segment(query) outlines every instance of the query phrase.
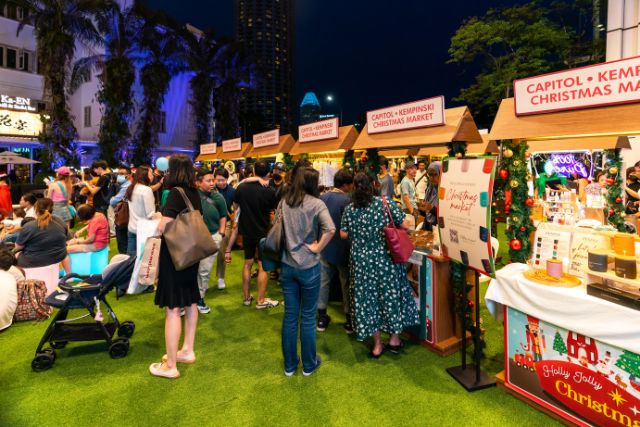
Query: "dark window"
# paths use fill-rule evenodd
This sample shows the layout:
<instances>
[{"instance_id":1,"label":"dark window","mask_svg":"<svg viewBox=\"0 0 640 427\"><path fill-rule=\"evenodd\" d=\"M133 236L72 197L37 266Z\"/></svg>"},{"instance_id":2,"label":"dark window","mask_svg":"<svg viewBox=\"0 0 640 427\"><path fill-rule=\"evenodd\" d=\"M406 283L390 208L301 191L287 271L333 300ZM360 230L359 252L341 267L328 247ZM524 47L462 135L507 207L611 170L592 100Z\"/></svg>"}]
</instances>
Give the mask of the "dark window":
<instances>
[{"instance_id":1,"label":"dark window","mask_svg":"<svg viewBox=\"0 0 640 427\"><path fill-rule=\"evenodd\" d=\"M91 106L85 106L84 109L84 127L91 127Z\"/></svg>"},{"instance_id":2,"label":"dark window","mask_svg":"<svg viewBox=\"0 0 640 427\"><path fill-rule=\"evenodd\" d=\"M31 71L30 60L30 56L28 52L23 52L21 58L20 64L20 68L25 71Z\"/></svg>"},{"instance_id":3,"label":"dark window","mask_svg":"<svg viewBox=\"0 0 640 427\"><path fill-rule=\"evenodd\" d=\"M7 54L6 67L15 69L17 66L17 51L14 49L7 48Z\"/></svg>"},{"instance_id":4,"label":"dark window","mask_svg":"<svg viewBox=\"0 0 640 427\"><path fill-rule=\"evenodd\" d=\"M6 14L5 16L10 19L16 20L18 19L17 12L18 7L14 4L10 2L6 2Z\"/></svg>"},{"instance_id":5,"label":"dark window","mask_svg":"<svg viewBox=\"0 0 640 427\"><path fill-rule=\"evenodd\" d=\"M4 47L1 47L0 45L0 67L4 67Z\"/></svg>"}]
</instances>

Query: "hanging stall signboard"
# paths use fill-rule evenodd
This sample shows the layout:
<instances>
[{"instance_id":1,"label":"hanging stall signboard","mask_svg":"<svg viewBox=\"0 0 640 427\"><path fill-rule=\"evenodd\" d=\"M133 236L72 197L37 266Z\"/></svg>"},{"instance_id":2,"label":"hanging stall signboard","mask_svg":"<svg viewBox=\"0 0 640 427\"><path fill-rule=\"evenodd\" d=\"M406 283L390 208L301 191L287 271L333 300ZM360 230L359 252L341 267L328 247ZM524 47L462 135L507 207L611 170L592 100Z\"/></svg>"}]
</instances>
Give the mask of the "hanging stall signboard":
<instances>
[{"instance_id":1,"label":"hanging stall signboard","mask_svg":"<svg viewBox=\"0 0 640 427\"><path fill-rule=\"evenodd\" d=\"M374 134L402 130L443 125L445 124L444 103L444 95L431 98L380 109L367 112L367 130L369 134Z\"/></svg>"},{"instance_id":2,"label":"hanging stall signboard","mask_svg":"<svg viewBox=\"0 0 640 427\"><path fill-rule=\"evenodd\" d=\"M215 154L217 149L217 144L215 143L211 143L207 144L202 144L200 147L200 154Z\"/></svg>"},{"instance_id":3,"label":"hanging stall signboard","mask_svg":"<svg viewBox=\"0 0 640 427\"><path fill-rule=\"evenodd\" d=\"M515 115L520 116L568 110L590 108L610 105L640 102L640 56L630 58L521 79L514 81Z\"/></svg>"},{"instance_id":4,"label":"hanging stall signboard","mask_svg":"<svg viewBox=\"0 0 640 427\"><path fill-rule=\"evenodd\" d=\"M223 139L222 145L222 149L223 153L237 151L241 150L242 146L242 143L241 138L234 138L236 139L224 140Z\"/></svg>"},{"instance_id":5,"label":"hanging stall signboard","mask_svg":"<svg viewBox=\"0 0 640 427\"><path fill-rule=\"evenodd\" d=\"M495 157L479 157L466 159L446 158L443 162L441 180L438 190L439 194L438 219L440 238L444 255L486 275L494 276L494 258L492 252L490 231L491 227L491 201L495 168Z\"/></svg>"},{"instance_id":6,"label":"hanging stall signboard","mask_svg":"<svg viewBox=\"0 0 640 427\"><path fill-rule=\"evenodd\" d=\"M299 126L299 141L300 143L334 139L338 138L339 134L339 118L331 118L331 119L320 121Z\"/></svg>"},{"instance_id":7,"label":"hanging stall signboard","mask_svg":"<svg viewBox=\"0 0 640 427\"><path fill-rule=\"evenodd\" d=\"M270 146L279 144L280 134L279 128L273 130L253 135L253 147L258 148Z\"/></svg>"}]
</instances>

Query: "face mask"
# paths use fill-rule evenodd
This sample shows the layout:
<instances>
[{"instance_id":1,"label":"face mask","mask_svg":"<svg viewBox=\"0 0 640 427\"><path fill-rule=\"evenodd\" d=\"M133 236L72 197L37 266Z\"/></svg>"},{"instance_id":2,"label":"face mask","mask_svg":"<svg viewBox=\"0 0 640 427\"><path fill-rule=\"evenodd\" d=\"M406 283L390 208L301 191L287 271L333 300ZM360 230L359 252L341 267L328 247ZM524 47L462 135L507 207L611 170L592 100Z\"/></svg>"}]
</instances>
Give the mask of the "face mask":
<instances>
[{"instance_id":1,"label":"face mask","mask_svg":"<svg viewBox=\"0 0 640 427\"><path fill-rule=\"evenodd\" d=\"M118 175L117 180L118 184L122 184L126 182L126 177L122 175Z\"/></svg>"}]
</instances>

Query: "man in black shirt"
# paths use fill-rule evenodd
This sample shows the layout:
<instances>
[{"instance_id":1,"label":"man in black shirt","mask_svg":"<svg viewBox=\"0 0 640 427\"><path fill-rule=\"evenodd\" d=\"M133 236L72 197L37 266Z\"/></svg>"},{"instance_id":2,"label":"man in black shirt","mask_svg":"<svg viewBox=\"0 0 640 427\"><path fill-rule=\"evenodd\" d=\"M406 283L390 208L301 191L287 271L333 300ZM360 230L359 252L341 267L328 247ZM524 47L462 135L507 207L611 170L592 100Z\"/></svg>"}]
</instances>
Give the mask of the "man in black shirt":
<instances>
[{"instance_id":1,"label":"man in black shirt","mask_svg":"<svg viewBox=\"0 0 640 427\"><path fill-rule=\"evenodd\" d=\"M99 177L98 181L95 186L88 182L86 182L86 187L93 196L93 206L97 211L103 213L106 217L111 195L110 193L111 177L107 172L108 167L106 162L103 160L98 160L92 164L91 168L95 175Z\"/></svg>"},{"instance_id":2,"label":"man in black shirt","mask_svg":"<svg viewBox=\"0 0 640 427\"><path fill-rule=\"evenodd\" d=\"M266 237L270 224L271 211L277 207L277 201L274 190L267 185L268 181L269 168L266 162L258 161L255 165L255 174L259 179L258 181L244 182L240 184L236 190L233 200L239 209L238 230L243 237L244 256L245 260L243 268L243 282L244 304L250 306L253 298L250 294L251 267L256 257L259 268L257 280L258 284L258 297L256 308L261 309L276 307L279 302L265 297L268 277L262 266L261 260L257 257L258 253L258 244L261 238ZM235 241L235 229L225 252L225 262L231 262L231 249Z\"/></svg>"}]
</instances>

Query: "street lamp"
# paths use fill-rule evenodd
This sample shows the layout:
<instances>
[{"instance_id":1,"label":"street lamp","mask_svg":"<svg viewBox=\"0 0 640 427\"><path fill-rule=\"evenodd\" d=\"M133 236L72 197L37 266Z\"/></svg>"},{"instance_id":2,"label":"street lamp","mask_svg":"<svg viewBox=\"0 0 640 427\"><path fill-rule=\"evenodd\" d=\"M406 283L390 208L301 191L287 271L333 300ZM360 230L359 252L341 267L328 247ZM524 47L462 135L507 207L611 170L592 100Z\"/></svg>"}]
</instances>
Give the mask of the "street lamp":
<instances>
[{"instance_id":1,"label":"street lamp","mask_svg":"<svg viewBox=\"0 0 640 427\"><path fill-rule=\"evenodd\" d=\"M329 103L333 103L335 99L333 96L334 95L328 94L325 99ZM339 112L340 121L340 125L343 125L342 114L342 108L340 104L338 104L339 109L340 113Z\"/></svg>"}]
</instances>

